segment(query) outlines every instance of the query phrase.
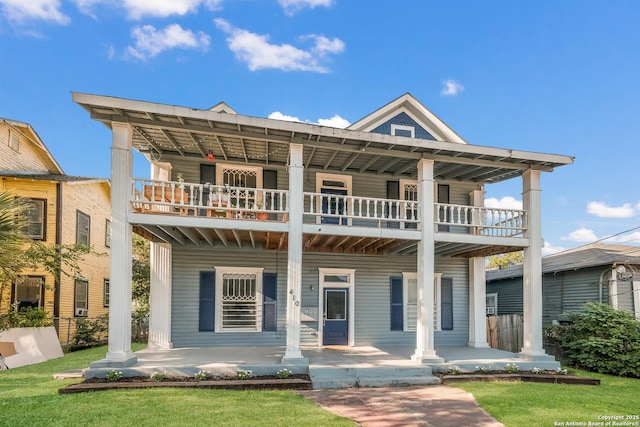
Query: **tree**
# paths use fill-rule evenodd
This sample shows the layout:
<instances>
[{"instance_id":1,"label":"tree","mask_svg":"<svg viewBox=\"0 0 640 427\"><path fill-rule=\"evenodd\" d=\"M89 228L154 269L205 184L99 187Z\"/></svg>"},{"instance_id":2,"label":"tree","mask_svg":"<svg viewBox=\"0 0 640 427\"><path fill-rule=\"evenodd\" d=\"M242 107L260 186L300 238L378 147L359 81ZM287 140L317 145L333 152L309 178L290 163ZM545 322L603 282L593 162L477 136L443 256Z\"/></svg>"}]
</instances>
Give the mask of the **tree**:
<instances>
[{"instance_id":1,"label":"tree","mask_svg":"<svg viewBox=\"0 0 640 427\"><path fill-rule=\"evenodd\" d=\"M27 208L26 199L18 198L7 192L0 192L0 301L2 301L3 293L6 287L21 279L23 270L30 268L42 268L53 276L56 281L60 281L62 274L72 278L81 276L79 261L87 254L91 252L91 248L80 244L62 244L48 245L38 241L34 241L24 234L25 220L25 213Z\"/></svg>"},{"instance_id":2,"label":"tree","mask_svg":"<svg viewBox=\"0 0 640 427\"><path fill-rule=\"evenodd\" d=\"M489 257L489 261L486 265L486 269L503 269L507 268L512 265L522 264L524 260L522 251L517 251L519 252L515 252L499 255Z\"/></svg>"},{"instance_id":3,"label":"tree","mask_svg":"<svg viewBox=\"0 0 640 427\"><path fill-rule=\"evenodd\" d=\"M150 288L150 246L148 241L134 233L132 245L132 299L134 308L132 315L133 324L139 331L147 320L150 308L149 304Z\"/></svg>"}]
</instances>

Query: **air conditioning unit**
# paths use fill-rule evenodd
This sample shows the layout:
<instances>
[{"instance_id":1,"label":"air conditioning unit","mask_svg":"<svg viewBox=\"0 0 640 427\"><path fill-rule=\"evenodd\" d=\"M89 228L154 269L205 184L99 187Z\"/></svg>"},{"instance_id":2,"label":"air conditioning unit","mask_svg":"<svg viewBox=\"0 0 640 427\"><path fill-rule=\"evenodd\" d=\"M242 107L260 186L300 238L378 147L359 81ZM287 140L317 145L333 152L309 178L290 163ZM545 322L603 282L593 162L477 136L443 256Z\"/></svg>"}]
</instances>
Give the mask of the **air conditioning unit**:
<instances>
[{"instance_id":1,"label":"air conditioning unit","mask_svg":"<svg viewBox=\"0 0 640 427\"><path fill-rule=\"evenodd\" d=\"M88 315L88 309L84 308L76 308L75 311L75 316L78 317L87 317Z\"/></svg>"},{"instance_id":2,"label":"air conditioning unit","mask_svg":"<svg viewBox=\"0 0 640 427\"><path fill-rule=\"evenodd\" d=\"M486 307L486 314L489 315L495 315L495 308L492 306L488 306L490 307Z\"/></svg>"}]
</instances>

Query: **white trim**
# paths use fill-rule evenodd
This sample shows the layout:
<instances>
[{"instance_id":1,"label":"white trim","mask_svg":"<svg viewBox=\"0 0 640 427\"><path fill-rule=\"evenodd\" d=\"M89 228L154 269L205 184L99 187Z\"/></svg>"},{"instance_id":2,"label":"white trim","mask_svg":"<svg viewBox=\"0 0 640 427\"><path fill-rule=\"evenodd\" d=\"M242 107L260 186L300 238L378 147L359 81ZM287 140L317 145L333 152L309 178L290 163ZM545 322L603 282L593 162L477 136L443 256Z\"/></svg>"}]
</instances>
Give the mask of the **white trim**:
<instances>
[{"instance_id":1,"label":"white trim","mask_svg":"<svg viewBox=\"0 0 640 427\"><path fill-rule=\"evenodd\" d=\"M224 171L227 169L234 169L255 172L256 174L256 188L263 188L263 168L258 166L252 166L235 164L227 163L216 163L216 185L224 185Z\"/></svg>"},{"instance_id":2,"label":"white trim","mask_svg":"<svg viewBox=\"0 0 640 427\"><path fill-rule=\"evenodd\" d=\"M411 138L415 138L415 127L413 126L402 125L396 124L391 124L391 135L396 136L405 136L403 135L396 135L396 131L399 130L404 131L408 131L410 132L410 136Z\"/></svg>"},{"instance_id":3,"label":"white trim","mask_svg":"<svg viewBox=\"0 0 640 427\"><path fill-rule=\"evenodd\" d=\"M352 176L350 175L323 173L318 172L316 175L316 193L320 196L322 188L343 189L347 191L347 196L352 196ZM343 182L344 187L327 186L323 185L324 180ZM317 197L316 206L316 212L322 213L322 202L321 197ZM349 203L345 202L344 208L345 210L345 214L348 213L347 209L349 209ZM321 222L322 215L318 215L316 221L319 225ZM351 226L351 218L349 218L347 224Z\"/></svg>"},{"instance_id":4,"label":"white trim","mask_svg":"<svg viewBox=\"0 0 640 427\"><path fill-rule=\"evenodd\" d=\"M485 309L486 315L498 315L498 294L497 292L495 293L488 293L485 295L486 299ZM489 311L489 304L488 302L490 298L494 298L492 306L493 311L491 314Z\"/></svg>"},{"instance_id":5,"label":"white trim","mask_svg":"<svg viewBox=\"0 0 640 427\"><path fill-rule=\"evenodd\" d=\"M262 332L262 307L263 303L262 286L263 272L264 268L236 267L226 267L214 266L216 275L215 298L215 333L222 333L249 332ZM255 328L224 330L222 322L222 303L223 275L226 273L241 274L254 274L256 282L256 294L255 298L256 310L256 319Z\"/></svg>"},{"instance_id":6,"label":"white trim","mask_svg":"<svg viewBox=\"0 0 640 427\"><path fill-rule=\"evenodd\" d=\"M408 302L408 296L409 280L413 279L416 280L416 299L417 297L417 273L413 272L402 272L403 280L403 332L415 332L417 320L410 325L409 323ZM434 273L434 313L433 326L435 331L441 331L441 283L442 273ZM416 303L416 320L417 318L417 301Z\"/></svg>"},{"instance_id":7,"label":"white trim","mask_svg":"<svg viewBox=\"0 0 640 427\"><path fill-rule=\"evenodd\" d=\"M348 329L348 346L355 346L355 294L354 290L355 286L355 269L331 268L318 268L319 272L319 286L318 293L320 309L318 319L318 346L323 347L323 330L324 302L324 288L346 288L348 291L348 316L349 320ZM344 283L328 282L324 282L324 277L328 275L345 275L349 277L349 281Z\"/></svg>"},{"instance_id":8,"label":"white trim","mask_svg":"<svg viewBox=\"0 0 640 427\"><path fill-rule=\"evenodd\" d=\"M640 281L634 280L632 280L633 299L634 311L636 320L640 321Z\"/></svg>"}]
</instances>

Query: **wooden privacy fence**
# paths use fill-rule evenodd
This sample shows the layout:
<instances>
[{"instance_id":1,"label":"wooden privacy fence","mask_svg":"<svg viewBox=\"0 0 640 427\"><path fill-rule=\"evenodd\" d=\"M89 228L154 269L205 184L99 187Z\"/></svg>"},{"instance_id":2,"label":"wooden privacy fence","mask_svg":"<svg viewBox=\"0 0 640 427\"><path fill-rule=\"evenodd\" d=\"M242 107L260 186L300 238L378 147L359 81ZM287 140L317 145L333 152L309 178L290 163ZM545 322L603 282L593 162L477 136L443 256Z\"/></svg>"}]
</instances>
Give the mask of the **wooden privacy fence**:
<instances>
[{"instance_id":1,"label":"wooden privacy fence","mask_svg":"<svg viewBox=\"0 0 640 427\"><path fill-rule=\"evenodd\" d=\"M508 314L510 315L490 316L487 317L487 340L491 348L499 349L516 353L521 351L523 343L523 323L521 314Z\"/></svg>"}]
</instances>

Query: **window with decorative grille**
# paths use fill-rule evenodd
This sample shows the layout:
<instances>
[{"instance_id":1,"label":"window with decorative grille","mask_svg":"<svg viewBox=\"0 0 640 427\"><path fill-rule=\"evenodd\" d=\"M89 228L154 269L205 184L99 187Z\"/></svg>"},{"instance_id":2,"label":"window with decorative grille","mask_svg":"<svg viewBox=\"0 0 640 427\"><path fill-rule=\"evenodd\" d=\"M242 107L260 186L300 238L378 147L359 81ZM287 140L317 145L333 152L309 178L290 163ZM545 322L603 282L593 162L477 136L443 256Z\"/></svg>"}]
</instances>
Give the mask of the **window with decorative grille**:
<instances>
[{"instance_id":1,"label":"window with decorative grille","mask_svg":"<svg viewBox=\"0 0 640 427\"><path fill-rule=\"evenodd\" d=\"M219 294L217 300L219 305L217 310L218 316L218 330L222 332L250 332L262 330L262 303L261 282L262 272L255 269L245 269L239 268L234 271L217 271L220 275L222 285L217 288Z\"/></svg>"}]
</instances>

